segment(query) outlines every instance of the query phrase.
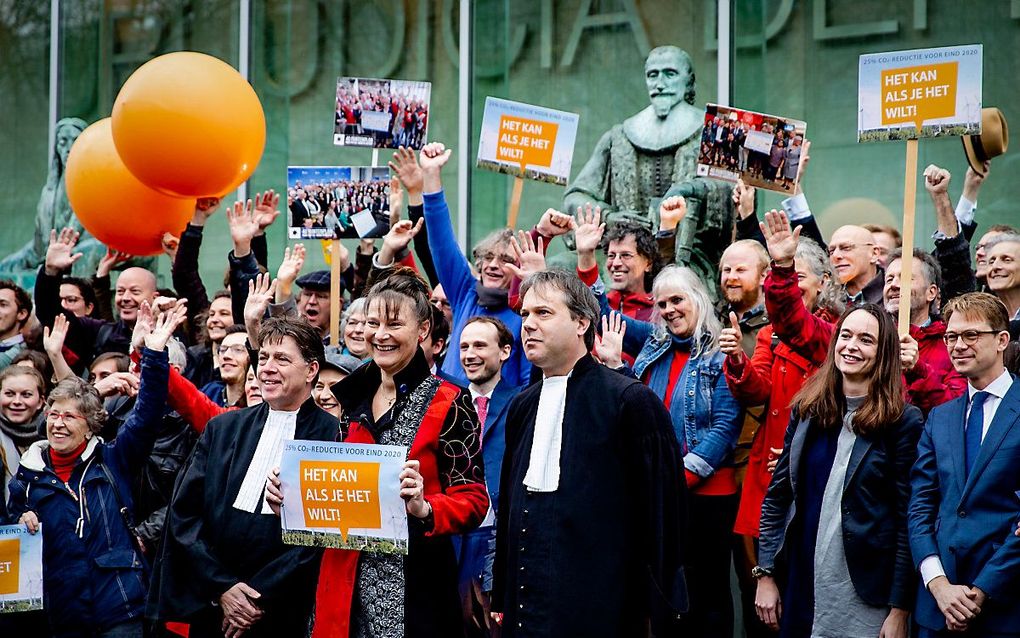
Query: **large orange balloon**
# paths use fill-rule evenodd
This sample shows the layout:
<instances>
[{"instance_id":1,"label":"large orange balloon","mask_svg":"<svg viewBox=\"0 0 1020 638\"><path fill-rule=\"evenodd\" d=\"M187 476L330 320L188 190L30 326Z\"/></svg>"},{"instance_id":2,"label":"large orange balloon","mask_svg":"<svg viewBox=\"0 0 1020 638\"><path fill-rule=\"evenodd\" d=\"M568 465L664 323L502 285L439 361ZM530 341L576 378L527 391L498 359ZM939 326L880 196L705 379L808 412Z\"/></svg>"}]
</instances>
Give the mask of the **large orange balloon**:
<instances>
[{"instance_id":1,"label":"large orange balloon","mask_svg":"<svg viewBox=\"0 0 1020 638\"><path fill-rule=\"evenodd\" d=\"M233 68L215 57L195 52L175 52L155 58L138 68L123 85L113 107L113 137L118 151L125 164L138 179L155 189L174 195L196 197L222 195L246 180L255 171L264 150L266 133L265 117L260 101L249 83Z\"/></svg>"},{"instance_id":2,"label":"large orange balloon","mask_svg":"<svg viewBox=\"0 0 1020 638\"><path fill-rule=\"evenodd\" d=\"M194 213L195 200L173 197L157 191L140 182L127 168L119 157L113 141L110 118L106 118L91 125L82 132L73 145L69 154L66 171L66 189L71 206L82 225L103 244L133 255L154 255L162 252L161 239L167 231L179 236Z\"/></svg>"}]
</instances>

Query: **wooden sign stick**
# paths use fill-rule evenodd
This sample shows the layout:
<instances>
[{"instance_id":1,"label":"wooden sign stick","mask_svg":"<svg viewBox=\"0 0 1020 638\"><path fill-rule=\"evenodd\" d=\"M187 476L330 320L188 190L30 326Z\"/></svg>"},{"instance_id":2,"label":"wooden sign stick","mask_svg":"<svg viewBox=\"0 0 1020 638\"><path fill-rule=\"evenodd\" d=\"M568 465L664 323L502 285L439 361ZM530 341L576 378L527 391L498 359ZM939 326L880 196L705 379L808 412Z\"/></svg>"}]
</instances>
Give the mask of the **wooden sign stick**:
<instances>
[{"instance_id":1,"label":"wooden sign stick","mask_svg":"<svg viewBox=\"0 0 1020 638\"><path fill-rule=\"evenodd\" d=\"M519 211L522 192L524 182L524 178L520 177L515 177L513 187L511 199L508 214L507 226L511 229L516 228Z\"/></svg>"},{"instance_id":2,"label":"wooden sign stick","mask_svg":"<svg viewBox=\"0 0 1020 638\"><path fill-rule=\"evenodd\" d=\"M339 254L340 254L340 239L332 239L330 242L330 267L331 271L330 276L330 345L336 346L340 346L339 329L341 309L341 290L340 285L341 275Z\"/></svg>"},{"instance_id":3,"label":"wooden sign stick","mask_svg":"<svg viewBox=\"0 0 1020 638\"><path fill-rule=\"evenodd\" d=\"M912 286L912 268L914 241L915 219L915 206L917 179L918 139L907 140L904 188L904 214L902 228L902 249L900 283L900 292L898 312L898 332L900 336L909 334L910 318L910 306Z\"/></svg>"}]
</instances>

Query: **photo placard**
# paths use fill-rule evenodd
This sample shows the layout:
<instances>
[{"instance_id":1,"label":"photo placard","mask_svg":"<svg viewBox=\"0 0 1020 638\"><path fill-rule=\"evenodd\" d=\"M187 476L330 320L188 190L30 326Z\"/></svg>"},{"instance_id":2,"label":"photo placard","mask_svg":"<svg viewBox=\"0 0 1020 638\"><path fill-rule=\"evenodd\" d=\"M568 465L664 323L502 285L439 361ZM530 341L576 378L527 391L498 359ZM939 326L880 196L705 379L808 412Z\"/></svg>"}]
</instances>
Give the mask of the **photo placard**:
<instances>
[{"instance_id":1,"label":"photo placard","mask_svg":"<svg viewBox=\"0 0 1020 638\"><path fill-rule=\"evenodd\" d=\"M334 145L374 148L397 148L401 146L418 150L427 143L427 135L431 90L431 82L387 79L349 77L340 77L337 81L333 139Z\"/></svg>"},{"instance_id":2,"label":"photo placard","mask_svg":"<svg viewBox=\"0 0 1020 638\"><path fill-rule=\"evenodd\" d=\"M290 166L288 170L288 238L297 240L316 239L353 239L382 237L389 231L389 194L390 170L386 167L352 166Z\"/></svg>"}]
</instances>

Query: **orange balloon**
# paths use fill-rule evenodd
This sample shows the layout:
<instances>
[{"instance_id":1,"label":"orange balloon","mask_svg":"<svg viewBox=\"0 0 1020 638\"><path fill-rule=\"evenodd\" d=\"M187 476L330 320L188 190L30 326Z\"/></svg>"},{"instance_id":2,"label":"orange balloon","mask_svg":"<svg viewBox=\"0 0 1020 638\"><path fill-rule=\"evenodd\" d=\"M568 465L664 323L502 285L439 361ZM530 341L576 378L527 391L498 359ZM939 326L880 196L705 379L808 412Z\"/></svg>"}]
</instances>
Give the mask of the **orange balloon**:
<instances>
[{"instance_id":1,"label":"orange balloon","mask_svg":"<svg viewBox=\"0 0 1020 638\"><path fill-rule=\"evenodd\" d=\"M138 179L155 189L174 195L191 197L220 196L247 180L255 170L264 150L266 134L265 115L254 89L235 69L215 57L195 52L176 52L157 57L138 68L123 85L113 107L113 137L118 151L125 164Z\"/></svg>"},{"instance_id":2,"label":"orange balloon","mask_svg":"<svg viewBox=\"0 0 1020 638\"><path fill-rule=\"evenodd\" d=\"M66 189L71 206L84 228L105 245L132 255L154 255L163 252L161 243L164 232L180 235L194 212L196 200L173 197L150 188L134 177L119 157L113 141L110 118L105 118L91 125L80 134L69 152L66 170Z\"/></svg>"}]
</instances>

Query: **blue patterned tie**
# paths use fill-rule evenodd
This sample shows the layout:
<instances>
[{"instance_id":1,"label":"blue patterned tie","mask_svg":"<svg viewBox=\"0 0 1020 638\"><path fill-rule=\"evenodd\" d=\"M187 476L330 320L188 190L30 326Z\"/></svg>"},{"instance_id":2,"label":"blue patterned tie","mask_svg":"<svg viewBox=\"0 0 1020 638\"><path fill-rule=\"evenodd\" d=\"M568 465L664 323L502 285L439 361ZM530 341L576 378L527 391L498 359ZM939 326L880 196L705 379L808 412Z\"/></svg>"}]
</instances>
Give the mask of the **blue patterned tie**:
<instances>
[{"instance_id":1,"label":"blue patterned tie","mask_svg":"<svg viewBox=\"0 0 1020 638\"><path fill-rule=\"evenodd\" d=\"M983 406L986 400L990 396L988 392L981 391L975 393L971 400L971 409L967 420L965 436L965 466L968 477L972 467L977 458L981 447L984 417L983 418Z\"/></svg>"}]
</instances>

